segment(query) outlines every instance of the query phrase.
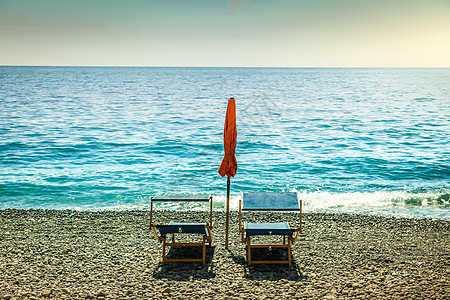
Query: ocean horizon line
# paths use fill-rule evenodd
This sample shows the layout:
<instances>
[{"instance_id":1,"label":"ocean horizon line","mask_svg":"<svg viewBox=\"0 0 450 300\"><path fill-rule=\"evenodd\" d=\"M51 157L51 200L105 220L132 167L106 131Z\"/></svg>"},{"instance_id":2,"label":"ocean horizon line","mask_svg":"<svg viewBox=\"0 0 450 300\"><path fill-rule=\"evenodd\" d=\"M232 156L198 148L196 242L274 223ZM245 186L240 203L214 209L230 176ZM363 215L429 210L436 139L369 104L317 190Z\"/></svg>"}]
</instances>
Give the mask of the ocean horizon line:
<instances>
[{"instance_id":1,"label":"ocean horizon line","mask_svg":"<svg viewBox=\"0 0 450 300\"><path fill-rule=\"evenodd\" d=\"M244 69L450 69L450 66L444 66L440 67L432 66L187 66L173 66L163 65L159 66L155 65L151 66L139 65L42 65L38 64L34 65L6 64L0 64L0 67L44 67L65 68L69 67L78 68L87 68L91 67L96 68L198 68L198 69L202 68L209 69L207 68L228 69L232 68L237 69L241 68Z\"/></svg>"}]
</instances>

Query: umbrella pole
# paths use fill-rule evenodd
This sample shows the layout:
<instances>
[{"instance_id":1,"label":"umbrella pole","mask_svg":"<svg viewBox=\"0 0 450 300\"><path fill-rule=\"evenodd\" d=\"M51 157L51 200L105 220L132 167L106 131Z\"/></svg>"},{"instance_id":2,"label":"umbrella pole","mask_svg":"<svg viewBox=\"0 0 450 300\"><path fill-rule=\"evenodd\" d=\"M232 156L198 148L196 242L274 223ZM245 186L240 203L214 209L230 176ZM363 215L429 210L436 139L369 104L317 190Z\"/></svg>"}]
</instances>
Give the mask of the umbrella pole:
<instances>
[{"instance_id":1,"label":"umbrella pole","mask_svg":"<svg viewBox=\"0 0 450 300\"><path fill-rule=\"evenodd\" d=\"M228 249L228 241L229 223L229 206L230 188L230 176L227 176L227 193L226 210L226 231L225 244L225 248Z\"/></svg>"}]
</instances>

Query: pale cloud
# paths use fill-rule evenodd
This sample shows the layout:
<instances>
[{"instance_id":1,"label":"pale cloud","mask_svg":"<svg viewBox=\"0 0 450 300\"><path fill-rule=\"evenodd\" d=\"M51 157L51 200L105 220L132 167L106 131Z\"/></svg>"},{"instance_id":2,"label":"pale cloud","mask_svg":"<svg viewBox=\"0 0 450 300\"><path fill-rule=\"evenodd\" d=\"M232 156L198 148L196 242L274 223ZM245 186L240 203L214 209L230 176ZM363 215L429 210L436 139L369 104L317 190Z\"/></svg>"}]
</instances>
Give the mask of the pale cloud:
<instances>
[{"instance_id":1,"label":"pale cloud","mask_svg":"<svg viewBox=\"0 0 450 300\"><path fill-rule=\"evenodd\" d=\"M93 33L100 33L105 31L105 29L103 26L96 24L92 22L85 22L87 23L83 23L80 25L80 29L83 31Z\"/></svg>"},{"instance_id":2,"label":"pale cloud","mask_svg":"<svg viewBox=\"0 0 450 300\"><path fill-rule=\"evenodd\" d=\"M4 24L0 24L0 28L9 30L24 31L52 31L55 29L51 27L41 26L28 25L24 24L22 25L14 24L2 23Z\"/></svg>"},{"instance_id":3,"label":"pale cloud","mask_svg":"<svg viewBox=\"0 0 450 300\"><path fill-rule=\"evenodd\" d=\"M88 22L82 23L76 26L70 27L63 27L61 26L57 27L53 26L35 25L29 24L25 22L21 24L5 23L0 23L0 29L7 30L15 31L42 32L50 32L73 31L80 31L90 33L101 33L106 31L106 28L102 26L92 22Z\"/></svg>"},{"instance_id":4,"label":"pale cloud","mask_svg":"<svg viewBox=\"0 0 450 300\"><path fill-rule=\"evenodd\" d=\"M231 7L243 10L245 11L249 9L246 7L240 6L242 2L246 2L250 0L229 0L228 6L229 5Z\"/></svg>"}]
</instances>

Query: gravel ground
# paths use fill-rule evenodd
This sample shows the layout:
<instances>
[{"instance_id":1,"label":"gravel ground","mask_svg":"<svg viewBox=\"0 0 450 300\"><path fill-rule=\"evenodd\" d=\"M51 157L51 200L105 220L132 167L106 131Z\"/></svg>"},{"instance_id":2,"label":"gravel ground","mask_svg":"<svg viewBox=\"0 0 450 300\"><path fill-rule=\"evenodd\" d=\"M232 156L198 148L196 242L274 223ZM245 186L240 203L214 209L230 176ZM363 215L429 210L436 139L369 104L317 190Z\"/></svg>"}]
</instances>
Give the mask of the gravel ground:
<instances>
[{"instance_id":1,"label":"gravel ground","mask_svg":"<svg viewBox=\"0 0 450 300\"><path fill-rule=\"evenodd\" d=\"M208 248L206 267L196 263L171 263L161 266L161 246L148 228L148 212L137 211L119 212L89 212L41 210L2 210L0 214L0 296L4 299L78 298L89 299L235 299L239 298L252 299L381 299L450 299L450 222L416 219L402 219L357 215L304 213L303 233L293 246L293 266L281 265L268 265L246 266L246 246L239 241L237 212L231 213L230 249L224 249L224 213L214 212L215 227L212 247ZM208 219L208 212L159 212L154 219L160 224L186 217L186 221L202 221ZM246 213L246 221L273 221L288 220L295 225L299 215L288 213ZM185 250L174 248L169 254L176 257ZM273 255L275 250L261 252L260 255ZM200 253L191 250L193 256Z\"/></svg>"}]
</instances>

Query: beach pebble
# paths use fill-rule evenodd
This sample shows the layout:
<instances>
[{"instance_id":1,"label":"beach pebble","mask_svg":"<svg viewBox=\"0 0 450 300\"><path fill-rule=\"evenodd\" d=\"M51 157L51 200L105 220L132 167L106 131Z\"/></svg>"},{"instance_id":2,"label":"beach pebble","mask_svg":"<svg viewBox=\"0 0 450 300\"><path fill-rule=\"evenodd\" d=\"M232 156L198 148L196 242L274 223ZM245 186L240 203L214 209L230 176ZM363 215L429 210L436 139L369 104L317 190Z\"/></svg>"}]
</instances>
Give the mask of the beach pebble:
<instances>
[{"instance_id":1,"label":"beach pebble","mask_svg":"<svg viewBox=\"0 0 450 300\"><path fill-rule=\"evenodd\" d=\"M41 292L41 296L44 297L49 297L52 292L51 290L44 290Z\"/></svg>"}]
</instances>

